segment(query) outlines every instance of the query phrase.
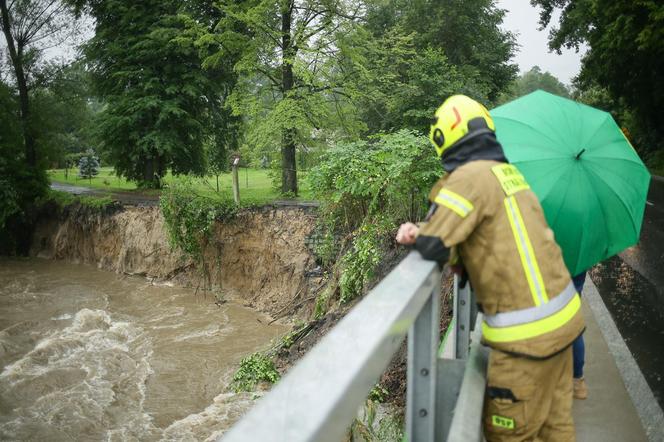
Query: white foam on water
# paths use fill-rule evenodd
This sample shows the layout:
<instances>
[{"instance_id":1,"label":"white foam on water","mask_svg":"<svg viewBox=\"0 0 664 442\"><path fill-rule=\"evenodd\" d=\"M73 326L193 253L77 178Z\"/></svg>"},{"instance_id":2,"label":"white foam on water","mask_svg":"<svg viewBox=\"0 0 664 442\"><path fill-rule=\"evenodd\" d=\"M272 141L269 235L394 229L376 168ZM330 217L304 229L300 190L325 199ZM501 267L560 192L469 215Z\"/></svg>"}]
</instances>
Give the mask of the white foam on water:
<instances>
[{"instance_id":1,"label":"white foam on water","mask_svg":"<svg viewBox=\"0 0 664 442\"><path fill-rule=\"evenodd\" d=\"M169 281L151 281L151 285L153 285L159 287L175 287L175 285L173 282Z\"/></svg>"},{"instance_id":2,"label":"white foam on water","mask_svg":"<svg viewBox=\"0 0 664 442\"><path fill-rule=\"evenodd\" d=\"M214 398L213 403L200 412L191 414L169 425L163 432L160 441L215 441L220 436L243 414L254 404L255 395L248 393L232 393L228 392L220 394Z\"/></svg>"},{"instance_id":3,"label":"white foam on water","mask_svg":"<svg viewBox=\"0 0 664 442\"><path fill-rule=\"evenodd\" d=\"M73 318L74 317L70 314L66 313L59 316L50 318L50 319L55 321L68 320Z\"/></svg>"},{"instance_id":4,"label":"white foam on water","mask_svg":"<svg viewBox=\"0 0 664 442\"><path fill-rule=\"evenodd\" d=\"M59 428L68 427L74 434L89 435L93 438L101 432L121 430L137 436L155 431L151 418L144 410L147 378L153 373L150 363L152 355L152 343L141 328L124 321L114 321L106 311L83 309L75 314L71 325L48 336L37 343L34 348L20 359L6 367L0 374L0 383L4 392L18 398L23 396L22 392L29 391L38 396L29 403L18 404L14 411L19 417L0 426L0 435L22 424L19 420L27 417Z\"/></svg>"},{"instance_id":5,"label":"white foam on water","mask_svg":"<svg viewBox=\"0 0 664 442\"><path fill-rule=\"evenodd\" d=\"M174 338L174 342L181 342L187 340L193 339L210 338L216 338L227 335L233 331L231 327L222 327L218 324L210 324L204 329L191 332L178 336Z\"/></svg>"}]
</instances>

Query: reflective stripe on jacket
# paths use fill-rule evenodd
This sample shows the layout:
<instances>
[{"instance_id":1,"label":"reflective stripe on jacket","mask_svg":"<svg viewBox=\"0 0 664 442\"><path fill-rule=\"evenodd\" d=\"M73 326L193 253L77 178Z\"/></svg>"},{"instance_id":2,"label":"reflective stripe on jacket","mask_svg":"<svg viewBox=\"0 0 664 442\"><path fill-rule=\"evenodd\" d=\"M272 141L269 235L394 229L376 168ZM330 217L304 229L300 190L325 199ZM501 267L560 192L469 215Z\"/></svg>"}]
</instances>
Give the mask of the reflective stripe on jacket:
<instances>
[{"instance_id":1,"label":"reflective stripe on jacket","mask_svg":"<svg viewBox=\"0 0 664 442\"><path fill-rule=\"evenodd\" d=\"M497 349L538 358L547 357L565 348L582 332L584 326L580 308L580 301L563 261L561 252L545 219L539 202L515 166L494 161L479 160L466 163L436 183L429 198L437 207L430 220L422 225L416 243L417 250L427 250L429 259L447 259L450 249L455 248L468 273L472 285L485 316L485 320L482 326L484 342Z\"/></svg>"}]
</instances>

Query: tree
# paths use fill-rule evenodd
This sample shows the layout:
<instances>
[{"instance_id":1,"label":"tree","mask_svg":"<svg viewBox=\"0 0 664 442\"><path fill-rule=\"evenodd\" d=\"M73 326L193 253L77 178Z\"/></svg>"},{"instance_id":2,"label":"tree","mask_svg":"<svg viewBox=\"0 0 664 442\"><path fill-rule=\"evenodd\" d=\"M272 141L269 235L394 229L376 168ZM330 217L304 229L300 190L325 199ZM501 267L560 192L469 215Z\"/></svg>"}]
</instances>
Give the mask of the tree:
<instances>
[{"instance_id":1,"label":"tree","mask_svg":"<svg viewBox=\"0 0 664 442\"><path fill-rule=\"evenodd\" d=\"M589 49L582 62L579 84L582 89L595 87L606 88L614 98L623 102L634 110L637 122L641 127L639 131L645 141L643 145L664 145L664 113L660 112L664 104L664 19L664 6L663 2L622 0L531 0L531 4L541 7L540 23L543 28L550 23L554 9L561 9L560 22L550 31L549 48L560 51L562 47L579 49L581 43L588 43Z\"/></svg>"},{"instance_id":2,"label":"tree","mask_svg":"<svg viewBox=\"0 0 664 442\"><path fill-rule=\"evenodd\" d=\"M356 106L358 116L366 126L366 133L389 132L405 128L421 131L428 126L431 117L444 98L455 93L465 93L486 101L487 97L477 76L464 75L457 67L450 62L441 48L428 47L419 51L413 40L413 35L404 35L398 27L381 35L374 35L365 27L357 29L342 40L342 61L338 69L349 79L344 82L344 91Z\"/></svg>"},{"instance_id":3,"label":"tree","mask_svg":"<svg viewBox=\"0 0 664 442\"><path fill-rule=\"evenodd\" d=\"M397 28L404 35L413 35L415 46L419 52L429 48L443 51L448 63L455 66L459 74L465 78L471 79L479 89L468 95L481 99L485 96L489 102L494 102L500 93L505 90L518 72L517 66L510 62L516 47L514 35L500 28L506 11L497 7L494 0L388 0L369 2L367 16L368 26L374 35L379 36L384 32Z\"/></svg>"},{"instance_id":4,"label":"tree","mask_svg":"<svg viewBox=\"0 0 664 442\"><path fill-rule=\"evenodd\" d=\"M456 93L462 93L488 104L494 103L497 95L505 89L516 73L516 66L509 63L514 47L513 36L499 28L504 12L496 8L492 1L474 0L470 2L421 0L416 2L400 0L366 2L366 20L341 39L341 60L336 70L348 79L343 82L345 91L356 108L356 112L369 133L409 128L419 131L427 128L432 114L445 98ZM452 28L464 32L449 32Z\"/></svg>"},{"instance_id":5,"label":"tree","mask_svg":"<svg viewBox=\"0 0 664 442\"><path fill-rule=\"evenodd\" d=\"M68 65L50 64L43 69L48 79L41 87L35 90L32 96L32 118L37 130L35 135L42 159L51 167L64 167L68 156L83 153L94 144L93 135L93 123L95 115L98 111L99 103L94 100L91 94L88 75L82 62L76 61Z\"/></svg>"},{"instance_id":6,"label":"tree","mask_svg":"<svg viewBox=\"0 0 664 442\"><path fill-rule=\"evenodd\" d=\"M37 168L38 155L36 145L35 127L31 119L31 111L30 94L35 77L39 69L39 62L44 49L58 45L71 36L75 29L72 25L75 21L68 8L63 2L56 0L14 0L8 4L6 0L0 0L0 26L4 35L18 91L20 116L25 161L29 168Z\"/></svg>"},{"instance_id":7,"label":"tree","mask_svg":"<svg viewBox=\"0 0 664 442\"><path fill-rule=\"evenodd\" d=\"M249 141L260 147L279 145L282 159L281 168L281 192L297 194L296 148L298 144L311 143L312 136L317 130L333 128L330 106L336 96L343 93L336 83L331 82L332 63L339 50L336 42L359 15L360 5L351 7L349 3L339 0L255 0L243 2L222 1L222 10L226 16L219 22L221 50L210 62L238 54L240 58L234 67L241 79L230 97L234 112L250 120L249 129Z\"/></svg>"},{"instance_id":8,"label":"tree","mask_svg":"<svg viewBox=\"0 0 664 442\"><path fill-rule=\"evenodd\" d=\"M78 166L79 166L79 178L87 178L91 181L93 177L98 175L99 171L99 160L92 149L88 149L85 154L80 158Z\"/></svg>"},{"instance_id":9,"label":"tree","mask_svg":"<svg viewBox=\"0 0 664 442\"><path fill-rule=\"evenodd\" d=\"M200 19L186 8L207 6L209 2L181 2L173 0L150 0L139 2L128 0L75 0L78 8L89 12L95 19L96 34L85 46L84 51L92 72L94 92L103 100L105 106L99 115L97 135L102 149L106 151L117 173L146 187L161 187L161 179L170 167L173 174L193 173L201 175L205 172L204 142L210 134L213 105L219 100L220 79L215 73L203 70L201 63L207 46L197 44L199 38L208 32L210 23Z\"/></svg>"},{"instance_id":10,"label":"tree","mask_svg":"<svg viewBox=\"0 0 664 442\"><path fill-rule=\"evenodd\" d=\"M234 151L238 150L241 128L242 124L241 119L237 116L232 115L232 110L226 105L214 112L214 131L208 142L207 159L209 171L216 176L216 191L219 192L219 175L224 172L229 170L229 155Z\"/></svg>"},{"instance_id":11,"label":"tree","mask_svg":"<svg viewBox=\"0 0 664 442\"><path fill-rule=\"evenodd\" d=\"M26 169L25 165L20 161L21 153L19 149L21 137L19 129L20 125L17 110L16 98L9 86L0 79L0 240L3 236L5 224L8 219L21 211L20 178L18 171Z\"/></svg>"},{"instance_id":12,"label":"tree","mask_svg":"<svg viewBox=\"0 0 664 442\"><path fill-rule=\"evenodd\" d=\"M518 77L510 86L508 91L501 95L499 99L499 103L503 103L527 94L539 89L564 97L569 98L570 95L568 87L562 83L554 76L548 72L542 72L539 66L534 66L527 72Z\"/></svg>"}]
</instances>

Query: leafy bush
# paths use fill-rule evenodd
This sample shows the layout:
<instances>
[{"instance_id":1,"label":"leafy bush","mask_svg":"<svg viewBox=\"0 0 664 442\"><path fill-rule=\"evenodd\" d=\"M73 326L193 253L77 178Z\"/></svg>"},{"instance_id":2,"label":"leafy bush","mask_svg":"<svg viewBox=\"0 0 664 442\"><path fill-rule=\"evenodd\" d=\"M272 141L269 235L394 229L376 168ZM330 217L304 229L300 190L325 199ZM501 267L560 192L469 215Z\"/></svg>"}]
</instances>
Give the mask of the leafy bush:
<instances>
[{"instance_id":1,"label":"leafy bush","mask_svg":"<svg viewBox=\"0 0 664 442\"><path fill-rule=\"evenodd\" d=\"M388 218L379 215L376 219L371 219L356 230L354 240L350 249L343 257L341 263L343 270L339 281L340 293L340 302L345 303L353 299L361 293L363 289L374 276L374 271L381 259L382 244L393 229L394 225Z\"/></svg>"},{"instance_id":2,"label":"leafy bush","mask_svg":"<svg viewBox=\"0 0 664 442\"><path fill-rule=\"evenodd\" d=\"M164 217L171 245L179 248L188 255L197 260L201 259L203 250L202 245L204 241L208 240L212 232L212 228L215 220L231 219L237 212L236 206L232 200L214 200L197 195L191 182L187 180L183 181L172 185L163 191L160 198L160 207Z\"/></svg>"},{"instance_id":3,"label":"leafy bush","mask_svg":"<svg viewBox=\"0 0 664 442\"><path fill-rule=\"evenodd\" d=\"M664 176L664 150L660 150L651 154L648 159L647 164L651 172L656 175Z\"/></svg>"},{"instance_id":4,"label":"leafy bush","mask_svg":"<svg viewBox=\"0 0 664 442\"><path fill-rule=\"evenodd\" d=\"M275 367L271 359L265 355L260 353L255 353L241 360L240 366L234 375L232 381L232 387L236 392L245 391L252 391L258 383L263 381L271 383L275 383L279 380L280 376Z\"/></svg>"},{"instance_id":5,"label":"leafy bush","mask_svg":"<svg viewBox=\"0 0 664 442\"><path fill-rule=\"evenodd\" d=\"M324 154L319 165L311 171L309 177L314 196L322 202L320 228L325 231L323 239L317 251L325 264L339 263L342 270L339 283L342 302L348 302L361 294L371 280L395 229L400 222L422 218L428 206L426 196L431 186L442 173L442 169L427 138L405 129L395 133L377 135L366 141L339 143ZM340 241L342 257L334 256L339 250ZM344 240L353 242L343 247Z\"/></svg>"}]
</instances>

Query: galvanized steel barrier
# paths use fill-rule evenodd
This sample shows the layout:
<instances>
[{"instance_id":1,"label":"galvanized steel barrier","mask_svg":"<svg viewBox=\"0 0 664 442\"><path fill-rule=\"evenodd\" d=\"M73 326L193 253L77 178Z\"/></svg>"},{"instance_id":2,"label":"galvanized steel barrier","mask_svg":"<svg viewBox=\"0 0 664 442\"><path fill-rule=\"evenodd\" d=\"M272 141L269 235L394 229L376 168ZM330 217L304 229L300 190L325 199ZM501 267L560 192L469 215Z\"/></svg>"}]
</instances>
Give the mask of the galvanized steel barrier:
<instances>
[{"instance_id":1,"label":"galvanized steel barrier","mask_svg":"<svg viewBox=\"0 0 664 442\"><path fill-rule=\"evenodd\" d=\"M479 334L469 348L471 326L474 322L470 289L458 289L455 279L455 318L443 344L439 347L439 298L441 273L436 263L422 259L418 252L412 252L303 357L266 396L220 439L224 442L257 441L321 441L340 442L366 397L388 365L404 338L408 333L408 356L406 430L408 440L412 442L442 440L473 442L482 440L480 417L484 391L487 352L478 343Z\"/></svg>"}]
</instances>

